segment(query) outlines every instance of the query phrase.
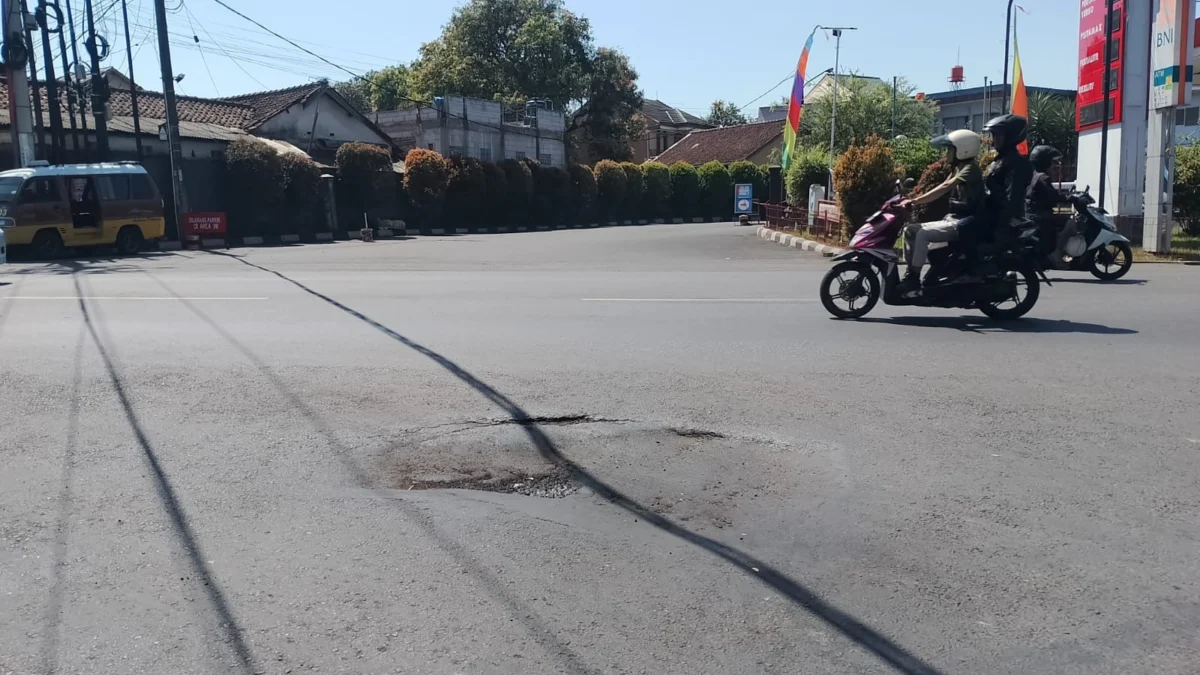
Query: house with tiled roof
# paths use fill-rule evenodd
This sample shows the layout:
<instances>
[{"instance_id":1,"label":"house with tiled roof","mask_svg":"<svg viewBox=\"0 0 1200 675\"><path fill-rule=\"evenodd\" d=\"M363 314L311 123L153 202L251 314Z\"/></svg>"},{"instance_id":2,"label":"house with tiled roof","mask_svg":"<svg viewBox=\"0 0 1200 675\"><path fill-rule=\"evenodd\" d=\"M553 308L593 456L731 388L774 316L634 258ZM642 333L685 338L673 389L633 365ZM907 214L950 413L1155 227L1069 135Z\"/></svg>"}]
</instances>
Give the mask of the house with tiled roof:
<instances>
[{"instance_id":1,"label":"house with tiled roof","mask_svg":"<svg viewBox=\"0 0 1200 675\"><path fill-rule=\"evenodd\" d=\"M669 164L680 161L698 165L711 161L717 161L725 164L745 160L758 164L767 163L772 149L779 147L782 141L783 125L777 121L767 121L717 128L695 130L657 157L657 161Z\"/></svg>"},{"instance_id":2,"label":"house with tiled roof","mask_svg":"<svg viewBox=\"0 0 1200 675\"><path fill-rule=\"evenodd\" d=\"M321 163L332 164L337 148L343 143L357 141L392 147L391 139L324 82L285 89L238 96L227 99L211 99L177 95L176 104L185 159L207 159L220 154L228 143L241 137L255 136L280 142L305 152ZM110 144L114 160L136 158L133 118L133 92L129 89L112 88L108 100ZM136 94L143 148L147 155L166 154L168 150L165 140L166 108L163 94L139 89ZM0 77L0 130L9 128L7 84ZM65 92L60 90L60 105L68 147L73 147L69 109ZM76 125L81 131L86 126L90 143L94 146L94 121L89 113L75 112ZM10 133L0 133L0 165L4 165L5 147L10 141ZM39 103L44 112L49 110L46 89L39 87Z\"/></svg>"},{"instance_id":3,"label":"house with tiled roof","mask_svg":"<svg viewBox=\"0 0 1200 675\"><path fill-rule=\"evenodd\" d=\"M643 129L641 135L630 142L631 160L638 163L654 158L695 130L712 128L714 126L698 116L655 99L645 99L641 108L634 117L641 121ZM587 115L587 107L585 103L573 116L572 144L582 152L589 145L582 137L579 120ZM578 160L589 164L597 158L580 156Z\"/></svg>"}]
</instances>

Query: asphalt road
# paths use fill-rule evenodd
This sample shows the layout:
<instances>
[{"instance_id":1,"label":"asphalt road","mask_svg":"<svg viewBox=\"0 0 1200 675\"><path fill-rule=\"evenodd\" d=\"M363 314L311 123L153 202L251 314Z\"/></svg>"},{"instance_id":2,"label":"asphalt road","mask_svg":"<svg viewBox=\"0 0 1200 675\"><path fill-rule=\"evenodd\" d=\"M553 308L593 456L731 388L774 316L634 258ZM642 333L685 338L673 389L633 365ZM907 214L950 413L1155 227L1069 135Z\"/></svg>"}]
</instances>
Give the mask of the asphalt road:
<instances>
[{"instance_id":1,"label":"asphalt road","mask_svg":"<svg viewBox=\"0 0 1200 675\"><path fill-rule=\"evenodd\" d=\"M1200 671L1200 361L1200 268L1137 265L1124 283L1102 285L1071 273L1045 292L1029 320L1002 328L968 312L878 308L867 322L830 321L815 296L826 260L769 243L728 224L452 237L8 266L0 272L0 673L1052 673L1192 675Z\"/></svg>"}]
</instances>

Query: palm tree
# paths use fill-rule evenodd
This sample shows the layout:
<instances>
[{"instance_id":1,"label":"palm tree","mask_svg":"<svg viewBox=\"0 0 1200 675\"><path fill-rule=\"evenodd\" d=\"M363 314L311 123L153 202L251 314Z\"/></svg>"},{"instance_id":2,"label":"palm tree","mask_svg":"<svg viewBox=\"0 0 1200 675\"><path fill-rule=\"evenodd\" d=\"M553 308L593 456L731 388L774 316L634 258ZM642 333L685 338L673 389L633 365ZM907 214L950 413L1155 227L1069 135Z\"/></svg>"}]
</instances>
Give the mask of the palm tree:
<instances>
[{"instance_id":1,"label":"palm tree","mask_svg":"<svg viewBox=\"0 0 1200 675\"><path fill-rule=\"evenodd\" d=\"M1074 161L1078 135L1075 126L1075 101L1071 98L1046 92L1038 91L1030 93L1028 102L1029 122L1029 139L1031 148L1038 145L1048 145L1054 147L1063 153L1065 162Z\"/></svg>"}]
</instances>

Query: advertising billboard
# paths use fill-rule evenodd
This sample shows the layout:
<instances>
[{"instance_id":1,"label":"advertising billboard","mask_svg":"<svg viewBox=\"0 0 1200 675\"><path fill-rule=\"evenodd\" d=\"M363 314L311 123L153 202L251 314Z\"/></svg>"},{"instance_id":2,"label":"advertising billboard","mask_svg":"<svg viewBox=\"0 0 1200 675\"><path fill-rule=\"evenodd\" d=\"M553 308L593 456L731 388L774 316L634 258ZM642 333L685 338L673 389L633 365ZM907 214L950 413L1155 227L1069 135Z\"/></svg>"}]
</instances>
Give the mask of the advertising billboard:
<instances>
[{"instance_id":1,"label":"advertising billboard","mask_svg":"<svg viewBox=\"0 0 1200 675\"><path fill-rule=\"evenodd\" d=\"M1191 102L1192 86L1191 46L1189 36L1193 0L1154 0L1151 51L1151 70L1152 76L1150 94L1151 108L1155 110L1186 105Z\"/></svg>"},{"instance_id":2,"label":"advertising billboard","mask_svg":"<svg viewBox=\"0 0 1200 675\"><path fill-rule=\"evenodd\" d=\"M1077 129L1081 131L1101 126L1103 119L1106 28L1105 23L1105 0L1080 0L1080 13L1077 112ZM1112 48L1108 55L1110 86L1109 122L1115 124L1121 121L1125 32L1124 9L1125 0L1115 0L1113 4L1113 37Z\"/></svg>"}]
</instances>

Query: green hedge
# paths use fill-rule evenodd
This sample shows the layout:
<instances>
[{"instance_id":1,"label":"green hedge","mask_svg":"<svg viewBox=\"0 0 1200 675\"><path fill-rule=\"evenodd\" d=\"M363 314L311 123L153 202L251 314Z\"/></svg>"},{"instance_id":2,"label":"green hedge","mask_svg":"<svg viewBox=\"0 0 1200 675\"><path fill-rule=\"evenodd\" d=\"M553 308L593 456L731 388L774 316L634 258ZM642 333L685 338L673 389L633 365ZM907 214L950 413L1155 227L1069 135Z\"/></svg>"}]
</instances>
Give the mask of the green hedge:
<instances>
[{"instance_id":1,"label":"green hedge","mask_svg":"<svg viewBox=\"0 0 1200 675\"><path fill-rule=\"evenodd\" d=\"M700 182L700 187L702 195L701 204L704 210L703 215L732 217L733 207L733 182L729 171L721 162L711 161L698 168L697 172Z\"/></svg>"},{"instance_id":2,"label":"green hedge","mask_svg":"<svg viewBox=\"0 0 1200 675\"><path fill-rule=\"evenodd\" d=\"M626 175L626 181L623 214L626 218L633 219L640 218L643 208L642 202L644 193L644 175L640 166L631 162L622 162L621 166Z\"/></svg>"},{"instance_id":3,"label":"green hedge","mask_svg":"<svg viewBox=\"0 0 1200 675\"><path fill-rule=\"evenodd\" d=\"M506 177L506 195L502 221L514 225L523 225L528 224L533 200L533 179L531 169L523 162L516 159L505 159L499 165Z\"/></svg>"},{"instance_id":4,"label":"green hedge","mask_svg":"<svg viewBox=\"0 0 1200 675\"><path fill-rule=\"evenodd\" d=\"M664 164L657 162L647 162L642 165L644 179L643 202L643 211L649 218L663 218L670 217L672 208L670 169Z\"/></svg>"},{"instance_id":5,"label":"green hedge","mask_svg":"<svg viewBox=\"0 0 1200 675\"><path fill-rule=\"evenodd\" d=\"M409 151L406 156L404 184L405 190L423 222L427 224L435 224L441 221L443 203L451 174L451 163L434 151L417 148ZM338 154L341 158L343 145Z\"/></svg>"},{"instance_id":6,"label":"green hedge","mask_svg":"<svg viewBox=\"0 0 1200 675\"><path fill-rule=\"evenodd\" d=\"M810 187L815 184L824 186L828 184L829 170L828 153L820 148L810 148L802 150L796 155L783 178L786 195L786 199L790 204L807 208Z\"/></svg>"},{"instance_id":7,"label":"green hedge","mask_svg":"<svg viewBox=\"0 0 1200 675\"><path fill-rule=\"evenodd\" d=\"M285 203L282 162L275 150L257 139L249 138L236 140L227 147L225 155L225 166L226 192L229 236L259 236L275 234L283 218L282 209Z\"/></svg>"},{"instance_id":8,"label":"green hedge","mask_svg":"<svg viewBox=\"0 0 1200 675\"><path fill-rule=\"evenodd\" d=\"M572 198L571 221L577 223L592 223L594 218L597 199L597 186L594 174L590 168L580 164L571 164L568 169L568 173L572 191Z\"/></svg>"},{"instance_id":9,"label":"green hedge","mask_svg":"<svg viewBox=\"0 0 1200 675\"><path fill-rule=\"evenodd\" d=\"M619 163L609 160L603 160L595 165L594 171L596 179L598 198L598 209L601 218L608 221L615 220L621 217L625 206L628 178L626 172Z\"/></svg>"},{"instance_id":10,"label":"green hedge","mask_svg":"<svg viewBox=\"0 0 1200 675\"><path fill-rule=\"evenodd\" d=\"M680 161L672 164L669 168L672 198L672 212L677 217L691 217L698 214L698 203L701 197L701 187L699 174L695 168L690 164Z\"/></svg>"}]
</instances>

